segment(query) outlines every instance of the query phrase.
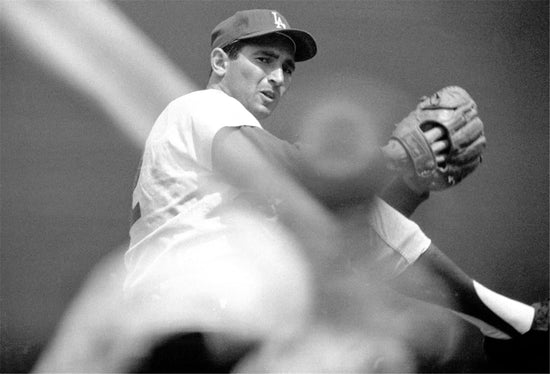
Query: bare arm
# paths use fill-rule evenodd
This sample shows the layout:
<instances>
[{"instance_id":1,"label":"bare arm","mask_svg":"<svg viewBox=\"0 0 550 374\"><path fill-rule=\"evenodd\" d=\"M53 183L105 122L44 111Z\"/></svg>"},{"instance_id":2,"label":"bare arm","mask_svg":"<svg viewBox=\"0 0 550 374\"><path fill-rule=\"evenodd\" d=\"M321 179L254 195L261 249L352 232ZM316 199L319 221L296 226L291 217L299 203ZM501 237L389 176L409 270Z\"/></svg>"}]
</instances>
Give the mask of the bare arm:
<instances>
[{"instance_id":1,"label":"bare arm","mask_svg":"<svg viewBox=\"0 0 550 374\"><path fill-rule=\"evenodd\" d=\"M364 166L359 172L344 176L330 174L317 167L311 158L311 153L307 146L285 142L259 128L247 127L225 128L219 131L214 138L212 149L213 168L227 178L229 182L237 186L245 188L264 172L267 164L277 168L290 176L306 190L326 206L333 208L361 203L369 200L382 183L381 180L387 178L384 168L378 166L377 160L364 160Z\"/></svg>"}]
</instances>

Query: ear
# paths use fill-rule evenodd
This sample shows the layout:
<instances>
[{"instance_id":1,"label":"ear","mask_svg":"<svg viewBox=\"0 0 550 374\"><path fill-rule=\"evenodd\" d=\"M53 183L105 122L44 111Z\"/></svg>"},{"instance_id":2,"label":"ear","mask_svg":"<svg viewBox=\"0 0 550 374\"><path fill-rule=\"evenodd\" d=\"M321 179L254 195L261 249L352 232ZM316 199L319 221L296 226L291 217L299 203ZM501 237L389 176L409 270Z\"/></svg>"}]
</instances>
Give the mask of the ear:
<instances>
[{"instance_id":1,"label":"ear","mask_svg":"<svg viewBox=\"0 0 550 374\"><path fill-rule=\"evenodd\" d=\"M220 48L216 48L211 51L210 60L211 66L213 73L221 77L225 75L226 70L229 58L227 54Z\"/></svg>"}]
</instances>

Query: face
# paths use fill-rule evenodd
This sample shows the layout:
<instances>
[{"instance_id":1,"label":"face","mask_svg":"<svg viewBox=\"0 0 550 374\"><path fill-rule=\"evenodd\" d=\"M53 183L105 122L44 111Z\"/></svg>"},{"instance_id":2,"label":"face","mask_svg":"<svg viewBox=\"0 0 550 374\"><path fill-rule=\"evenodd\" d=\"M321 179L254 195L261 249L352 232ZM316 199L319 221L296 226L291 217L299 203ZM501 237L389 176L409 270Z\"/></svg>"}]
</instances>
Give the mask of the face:
<instances>
[{"instance_id":1,"label":"face","mask_svg":"<svg viewBox=\"0 0 550 374\"><path fill-rule=\"evenodd\" d=\"M220 85L223 90L243 104L257 119L263 119L271 114L289 87L295 67L293 54L294 50L292 42L284 37L278 37L269 41L269 43L251 44L245 45L234 60L228 60L224 76Z\"/></svg>"}]
</instances>

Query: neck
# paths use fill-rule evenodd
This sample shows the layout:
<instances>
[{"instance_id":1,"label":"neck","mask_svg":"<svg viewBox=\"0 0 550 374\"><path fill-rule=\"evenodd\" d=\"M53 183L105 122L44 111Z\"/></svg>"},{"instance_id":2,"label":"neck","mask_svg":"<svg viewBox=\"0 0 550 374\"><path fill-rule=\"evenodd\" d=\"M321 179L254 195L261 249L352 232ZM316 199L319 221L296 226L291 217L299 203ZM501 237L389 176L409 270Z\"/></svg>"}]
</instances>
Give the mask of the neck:
<instances>
[{"instance_id":1,"label":"neck","mask_svg":"<svg viewBox=\"0 0 550 374\"><path fill-rule=\"evenodd\" d=\"M214 89L219 90L231 96L227 89L218 81L214 81L211 79L208 83L206 87L206 89Z\"/></svg>"}]
</instances>

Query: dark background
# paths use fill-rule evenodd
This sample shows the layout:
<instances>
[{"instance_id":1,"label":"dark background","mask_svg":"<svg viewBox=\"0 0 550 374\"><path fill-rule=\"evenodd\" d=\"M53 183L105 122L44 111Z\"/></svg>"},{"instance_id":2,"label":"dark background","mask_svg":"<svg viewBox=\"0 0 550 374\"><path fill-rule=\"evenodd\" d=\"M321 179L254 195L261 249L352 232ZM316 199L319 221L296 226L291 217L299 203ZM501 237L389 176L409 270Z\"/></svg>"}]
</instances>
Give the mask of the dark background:
<instances>
[{"instance_id":1,"label":"dark background","mask_svg":"<svg viewBox=\"0 0 550 374\"><path fill-rule=\"evenodd\" d=\"M206 84L209 34L215 24L241 8L277 8L292 25L312 32L320 48L316 59L298 66L293 86L280 110L267 125L299 123L301 112L334 97L353 96L368 108L384 133L412 109L419 97L452 83L466 88L477 101L489 143L483 164L473 176L451 190L433 195L413 217L450 257L479 282L510 297L529 303L548 296L549 267L548 218L548 102L548 1L165 1L149 1L127 1L114 3L199 86ZM127 242L132 180L142 150L113 125L113 120L91 100L54 75L3 32L1 43L1 186L1 281L0 285L2 372L27 372L93 265L109 252ZM438 370L461 372L478 372L482 366L479 331L464 324L465 333L454 357ZM274 132L292 139L295 133L286 127L275 127Z\"/></svg>"}]
</instances>

